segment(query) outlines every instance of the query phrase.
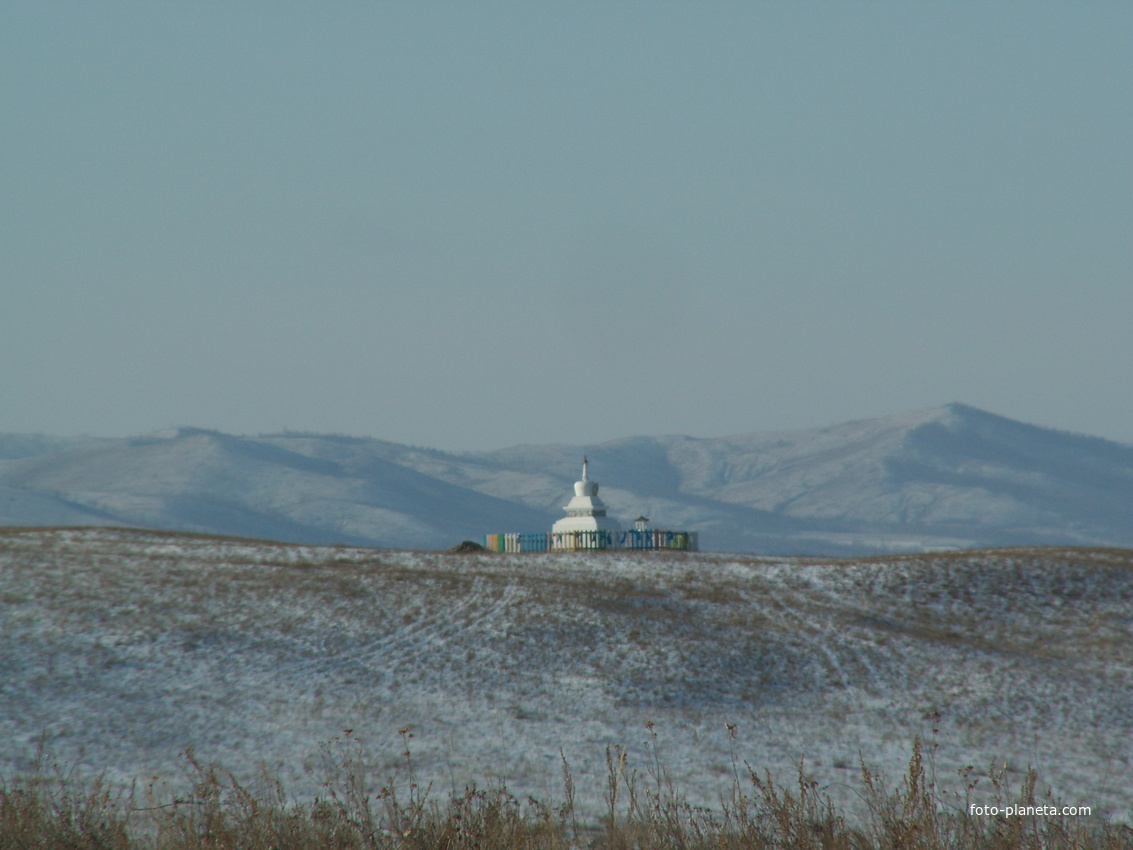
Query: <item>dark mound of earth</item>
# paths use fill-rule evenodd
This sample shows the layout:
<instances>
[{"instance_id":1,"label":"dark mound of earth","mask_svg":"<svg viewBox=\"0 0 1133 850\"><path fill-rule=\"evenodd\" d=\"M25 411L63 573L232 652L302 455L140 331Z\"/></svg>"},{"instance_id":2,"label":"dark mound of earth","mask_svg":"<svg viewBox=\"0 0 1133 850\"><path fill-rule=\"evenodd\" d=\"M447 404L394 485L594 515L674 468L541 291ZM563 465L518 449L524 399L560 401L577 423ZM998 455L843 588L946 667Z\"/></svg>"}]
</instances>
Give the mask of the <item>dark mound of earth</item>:
<instances>
[{"instance_id":1,"label":"dark mound of earth","mask_svg":"<svg viewBox=\"0 0 1133 850\"><path fill-rule=\"evenodd\" d=\"M449 550L452 553L475 553L488 551L485 547L473 541L466 540Z\"/></svg>"}]
</instances>

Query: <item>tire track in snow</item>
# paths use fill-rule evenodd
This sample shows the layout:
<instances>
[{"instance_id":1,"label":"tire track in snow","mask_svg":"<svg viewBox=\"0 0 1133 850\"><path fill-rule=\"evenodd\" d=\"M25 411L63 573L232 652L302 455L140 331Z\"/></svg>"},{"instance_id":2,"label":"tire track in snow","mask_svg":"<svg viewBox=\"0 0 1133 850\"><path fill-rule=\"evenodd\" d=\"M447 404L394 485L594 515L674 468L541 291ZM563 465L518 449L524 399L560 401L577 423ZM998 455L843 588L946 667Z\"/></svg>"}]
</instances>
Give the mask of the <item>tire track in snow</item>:
<instances>
[{"instance_id":1,"label":"tire track in snow","mask_svg":"<svg viewBox=\"0 0 1133 850\"><path fill-rule=\"evenodd\" d=\"M455 643L461 633L471 633L480 625L497 618L523 594L516 582L501 584L476 578L468 590L459 594L445 594L443 598L426 600L431 588L421 587L410 605L418 607L420 615L407 624L402 621L407 607L404 603L390 612L395 622L400 623L389 634L376 638L346 655L339 653L339 662L351 663L379 676L384 685L401 670L426 669L435 661L438 651ZM468 647L475 648L482 645L483 639L478 637Z\"/></svg>"},{"instance_id":2,"label":"tire track in snow","mask_svg":"<svg viewBox=\"0 0 1133 850\"><path fill-rule=\"evenodd\" d=\"M848 690L860 687L865 673L868 681L877 677L876 667L865 656L865 650L860 641L846 634L844 627L838 628L837 607L830 595L817 588L787 588L777 583L770 583L765 591L766 596L774 605L761 606L762 612L778 620L781 627L803 636L806 649L822 656L826 681L814 684L820 687L831 684L830 679L843 689ZM848 666L858 667L857 676L849 670Z\"/></svg>"}]
</instances>

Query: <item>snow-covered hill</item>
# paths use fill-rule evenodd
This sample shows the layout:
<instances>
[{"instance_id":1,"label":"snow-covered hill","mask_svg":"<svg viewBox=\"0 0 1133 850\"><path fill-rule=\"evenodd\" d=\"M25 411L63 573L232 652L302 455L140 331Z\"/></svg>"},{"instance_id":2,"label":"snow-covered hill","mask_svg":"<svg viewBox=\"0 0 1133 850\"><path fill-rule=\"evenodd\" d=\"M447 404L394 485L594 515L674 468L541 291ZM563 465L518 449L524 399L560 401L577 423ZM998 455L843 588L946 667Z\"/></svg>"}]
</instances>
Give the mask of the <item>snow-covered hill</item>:
<instances>
[{"instance_id":1,"label":"snow-covered hill","mask_svg":"<svg viewBox=\"0 0 1133 850\"><path fill-rule=\"evenodd\" d=\"M0 522L11 525L108 524L219 533L299 542L442 548L488 532L546 530L560 514L586 452L612 514L627 523L642 512L660 526L700 531L702 548L727 551L838 554L1036 544L1133 546L1133 446L1026 425L955 403L940 408L814 430L700 439L679 436L630 438L595 446L524 446L483 453L452 453L367 439L287 434L243 438L189 428L139 439L67 442L15 437L0 437Z\"/></svg>"},{"instance_id":2,"label":"snow-covered hill","mask_svg":"<svg viewBox=\"0 0 1133 850\"><path fill-rule=\"evenodd\" d=\"M934 712L940 715L934 764L942 786L958 787L956 770L973 764L975 777L1004 762L1014 783L1031 764L1066 802L1129 817L1133 796L1133 552L1096 549L1022 549L836 561L677 553L466 555L272 544L113 529L0 531L0 777L28 769L42 733L48 750L83 771L106 771L116 780L155 775L177 782L179 753L186 745L246 777L262 763L299 794L316 787L325 766L320 745L352 729L365 746L371 776L379 783L403 767L401 729L409 726L419 776L443 792L471 780L505 779L513 790L546 799L561 794L560 749L571 763L584 804L600 807L607 744L627 745L635 766L647 770L646 722L653 722L661 759L679 786L709 805L731 780L733 757L786 778L796 761L849 807L859 758L899 778L915 735L931 736Z\"/></svg>"}]
</instances>

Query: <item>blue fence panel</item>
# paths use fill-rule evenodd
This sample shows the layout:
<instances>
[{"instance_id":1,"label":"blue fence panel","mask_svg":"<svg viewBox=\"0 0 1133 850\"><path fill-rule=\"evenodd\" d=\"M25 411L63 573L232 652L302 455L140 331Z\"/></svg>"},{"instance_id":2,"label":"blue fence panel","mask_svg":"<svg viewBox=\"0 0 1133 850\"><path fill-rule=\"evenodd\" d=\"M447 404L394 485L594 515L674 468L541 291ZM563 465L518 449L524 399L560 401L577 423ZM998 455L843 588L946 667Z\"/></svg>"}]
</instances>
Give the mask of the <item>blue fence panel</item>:
<instances>
[{"instance_id":1,"label":"blue fence panel","mask_svg":"<svg viewBox=\"0 0 1133 850\"><path fill-rule=\"evenodd\" d=\"M519 535L519 552L544 552L548 550L548 541L549 535L545 533L527 533Z\"/></svg>"}]
</instances>

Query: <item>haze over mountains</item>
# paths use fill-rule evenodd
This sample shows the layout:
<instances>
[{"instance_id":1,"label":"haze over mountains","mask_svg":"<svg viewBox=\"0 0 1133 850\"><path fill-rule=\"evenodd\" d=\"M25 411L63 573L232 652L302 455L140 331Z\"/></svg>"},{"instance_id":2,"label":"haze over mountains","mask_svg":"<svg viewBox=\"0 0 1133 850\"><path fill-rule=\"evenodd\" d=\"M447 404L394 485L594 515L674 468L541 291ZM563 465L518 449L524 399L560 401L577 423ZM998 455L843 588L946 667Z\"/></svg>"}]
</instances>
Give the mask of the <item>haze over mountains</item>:
<instances>
[{"instance_id":1,"label":"haze over mountains","mask_svg":"<svg viewBox=\"0 0 1133 850\"><path fill-rule=\"evenodd\" d=\"M1133 446L1027 425L957 403L931 409L818 429L699 439L682 436L634 437L592 446L520 446L488 452L453 453L372 439L290 433L245 437L189 428L136 438L108 439L0 435L0 525L121 525L323 544L334 543L405 548L446 548L490 531L544 531L560 516L585 452L612 515L627 524L643 513L661 527L700 531L702 549L775 553L854 554L889 551L1041 544L1133 547Z\"/></svg>"}]
</instances>

